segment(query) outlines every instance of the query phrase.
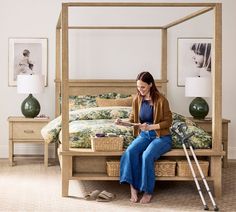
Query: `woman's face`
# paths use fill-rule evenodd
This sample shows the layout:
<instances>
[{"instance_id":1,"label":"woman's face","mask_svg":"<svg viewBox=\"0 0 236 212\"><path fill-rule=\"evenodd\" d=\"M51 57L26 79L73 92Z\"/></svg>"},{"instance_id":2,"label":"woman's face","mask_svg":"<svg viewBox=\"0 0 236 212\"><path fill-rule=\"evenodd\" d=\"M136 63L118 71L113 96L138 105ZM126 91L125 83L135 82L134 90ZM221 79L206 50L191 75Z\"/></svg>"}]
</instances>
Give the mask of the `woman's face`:
<instances>
[{"instance_id":1,"label":"woman's face","mask_svg":"<svg viewBox=\"0 0 236 212\"><path fill-rule=\"evenodd\" d=\"M137 88L141 95L144 96L145 96L150 93L150 89L152 86L152 82L150 85L140 80L138 80L137 83Z\"/></svg>"},{"instance_id":2,"label":"woman's face","mask_svg":"<svg viewBox=\"0 0 236 212\"><path fill-rule=\"evenodd\" d=\"M192 55L193 60L197 67L198 68L202 68L203 66L204 56L199 54L197 54L193 52L193 57Z\"/></svg>"}]
</instances>

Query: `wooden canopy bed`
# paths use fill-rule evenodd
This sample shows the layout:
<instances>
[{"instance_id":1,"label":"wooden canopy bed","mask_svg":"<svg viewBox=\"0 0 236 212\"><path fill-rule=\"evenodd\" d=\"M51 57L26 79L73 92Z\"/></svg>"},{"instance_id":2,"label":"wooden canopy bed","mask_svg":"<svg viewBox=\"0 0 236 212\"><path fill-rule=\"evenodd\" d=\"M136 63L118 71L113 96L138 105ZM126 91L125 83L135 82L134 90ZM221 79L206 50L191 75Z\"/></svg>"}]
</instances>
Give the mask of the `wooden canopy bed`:
<instances>
[{"instance_id":1,"label":"wooden canopy bed","mask_svg":"<svg viewBox=\"0 0 236 212\"><path fill-rule=\"evenodd\" d=\"M167 93L167 41L168 29L176 25L205 13L212 10L214 11L214 28L213 45L212 68L212 74L213 82L212 89L213 93L212 104L212 119L213 124L212 128L212 149L206 149L196 150L196 155L208 157L210 162L210 175L207 179L213 181L214 191L216 197L221 197L222 187L222 174L221 159L224 154L222 147L222 130L221 126L222 112L221 76L222 58L222 13L221 3L100 3L96 3L63 3L61 12L56 29L56 77L55 81L56 87L56 111L55 116L60 115L60 99L62 104L61 110L62 120L62 147L60 152L62 173L62 196L68 196L69 184L69 180L118 180L118 177L108 177L105 173L105 159L111 157L119 158L123 152L94 152L72 148L69 145L69 95L98 94L106 92L120 92L132 94L136 92L136 84L134 80L76 80L69 79L68 68L69 70L68 41L69 43L68 31L72 29L109 29L113 30L118 29L146 29L150 29L161 30L162 36L161 57L161 73L162 79L156 81L158 87L163 93ZM101 26L103 27L95 26L68 26L68 15L70 7L172 7L194 7L201 8L200 10L164 26ZM181 149L174 149L164 155L164 157L184 157L184 151ZM158 180L169 180L180 181L193 180L189 177L158 177ZM93 164L94 170L88 170L89 164Z\"/></svg>"}]
</instances>

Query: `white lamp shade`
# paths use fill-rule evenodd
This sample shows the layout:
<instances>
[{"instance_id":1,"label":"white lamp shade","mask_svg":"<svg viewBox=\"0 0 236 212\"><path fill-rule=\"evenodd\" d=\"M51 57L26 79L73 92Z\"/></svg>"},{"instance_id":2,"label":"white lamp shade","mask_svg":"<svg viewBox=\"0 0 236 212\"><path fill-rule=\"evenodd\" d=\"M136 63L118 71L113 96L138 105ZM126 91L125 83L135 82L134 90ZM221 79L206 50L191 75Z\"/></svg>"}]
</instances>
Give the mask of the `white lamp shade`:
<instances>
[{"instance_id":1,"label":"white lamp shade","mask_svg":"<svg viewBox=\"0 0 236 212\"><path fill-rule=\"evenodd\" d=\"M211 78L209 77L187 77L185 83L185 96L188 97L210 97L211 95L212 87Z\"/></svg>"},{"instance_id":2,"label":"white lamp shade","mask_svg":"<svg viewBox=\"0 0 236 212\"><path fill-rule=\"evenodd\" d=\"M44 76L42 75L17 75L17 92L19 93L26 94L30 94L41 93L43 91L44 83Z\"/></svg>"}]
</instances>

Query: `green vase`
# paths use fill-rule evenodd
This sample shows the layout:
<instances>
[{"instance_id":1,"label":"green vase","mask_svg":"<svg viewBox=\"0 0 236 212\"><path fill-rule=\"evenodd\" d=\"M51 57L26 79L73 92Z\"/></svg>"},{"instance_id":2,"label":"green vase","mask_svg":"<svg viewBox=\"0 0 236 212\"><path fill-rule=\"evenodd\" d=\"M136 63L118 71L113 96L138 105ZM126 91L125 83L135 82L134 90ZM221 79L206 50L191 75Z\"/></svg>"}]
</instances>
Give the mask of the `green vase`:
<instances>
[{"instance_id":1,"label":"green vase","mask_svg":"<svg viewBox=\"0 0 236 212\"><path fill-rule=\"evenodd\" d=\"M21 110L23 115L28 118L33 118L37 116L39 114L40 110L40 105L37 99L32 96L34 95L30 94L29 95L22 103L21 108Z\"/></svg>"},{"instance_id":2,"label":"green vase","mask_svg":"<svg viewBox=\"0 0 236 212\"><path fill-rule=\"evenodd\" d=\"M209 111L209 107L207 103L204 99L200 97L196 97L191 103L189 107L189 111L192 116L196 119L204 119L207 115Z\"/></svg>"}]
</instances>

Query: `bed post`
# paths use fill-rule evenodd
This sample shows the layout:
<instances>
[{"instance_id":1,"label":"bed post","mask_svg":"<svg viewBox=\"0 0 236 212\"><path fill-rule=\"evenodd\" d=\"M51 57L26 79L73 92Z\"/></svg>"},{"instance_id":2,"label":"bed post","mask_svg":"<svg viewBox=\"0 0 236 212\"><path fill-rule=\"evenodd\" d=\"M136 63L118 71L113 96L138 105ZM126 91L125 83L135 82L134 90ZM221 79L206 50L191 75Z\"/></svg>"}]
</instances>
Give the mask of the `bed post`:
<instances>
[{"instance_id":1,"label":"bed post","mask_svg":"<svg viewBox=\"0 0 236 212\"><path fill-rule=\"evenodd\" d=\"M63 82L61 86L62 90L61 89L62 101L62 196L64 197L68 196L69 184L69 180L71 172L68 172L70 171L65 168L68 167L72 167L72 156L65 155L64 153L69 151L69 115L68 88L69 88L68 83L68 69L69 65L68 52L68 6L66 3L62 3L62 62L63 60L62 67L62 82Z\"/></svg>"},{"instance_id":2,"label":"bed post","mask_svg":"<svg viewBox=\"0 0 236 212\"><path fill-rule=\"evenodd\" d=\"M56 52L55 77L55 82L54 80L55 86L55 110L54 115L55 117L59 116L61 111L60 108L60 103L61 85L60 86L61 79L61 65L60 67L61 62L60 58L61 52L61 46L60 48L61 42L61 34L60 36L61 30L61 16L60 14L56 28ZM59 160L57 152L58 147L58 143L55 143L54 148L55 146L55 157L58 161Z\"/></svg>"},{"instance_id":3,"label":"bed post","mask_svg":"<svg viewBox=\"0 0 236 212\"><path fill-rule=\"evenodd\" d=\"M61 45L60 47L61 41L61 15L60 15L56 29L56 62L55 79L55 117L59 116L61 111L60 110L60 104L61 84L60 86L61 82L61 58L60 60L61 52Z\"/></svg>"},{"instance_id":4,"label":"bed post","mask_svg":"<svg viewBox=\"0 0 236 212\"><path fill-rule=\"evenodd\" d=\"M215 20L214 24L215 29L214 33L214 42L213 44L215 48L213 48L212 67L213 65L212 72L213 76L212 77L213 82L212 109L213 116L212 125L212 133L213 131L212 138L213 140L212 145L212 149L217 152L222 151L222 7L221 3L217 3L214 10L215 16ZM220 199L222 191L222 180L221 157L213 157L212 160L211 173L213 177L214 182L215 196Z\"/></svg>"},{"instance_id":5,"label":"bed post","mask_svg":"<svg viewBox=\"0 0 236 212\"><path fill-rule=\"evenodd\" d=\"M161 32L161 36L162 34L161 39L162 39L161 46L161 79L165 81L166 82L167 82L167 29L162 29ZM166 96L167 94L167 84L168 83L164 83L163 90L163 92Z\"/></svg>"}]
</instances>

